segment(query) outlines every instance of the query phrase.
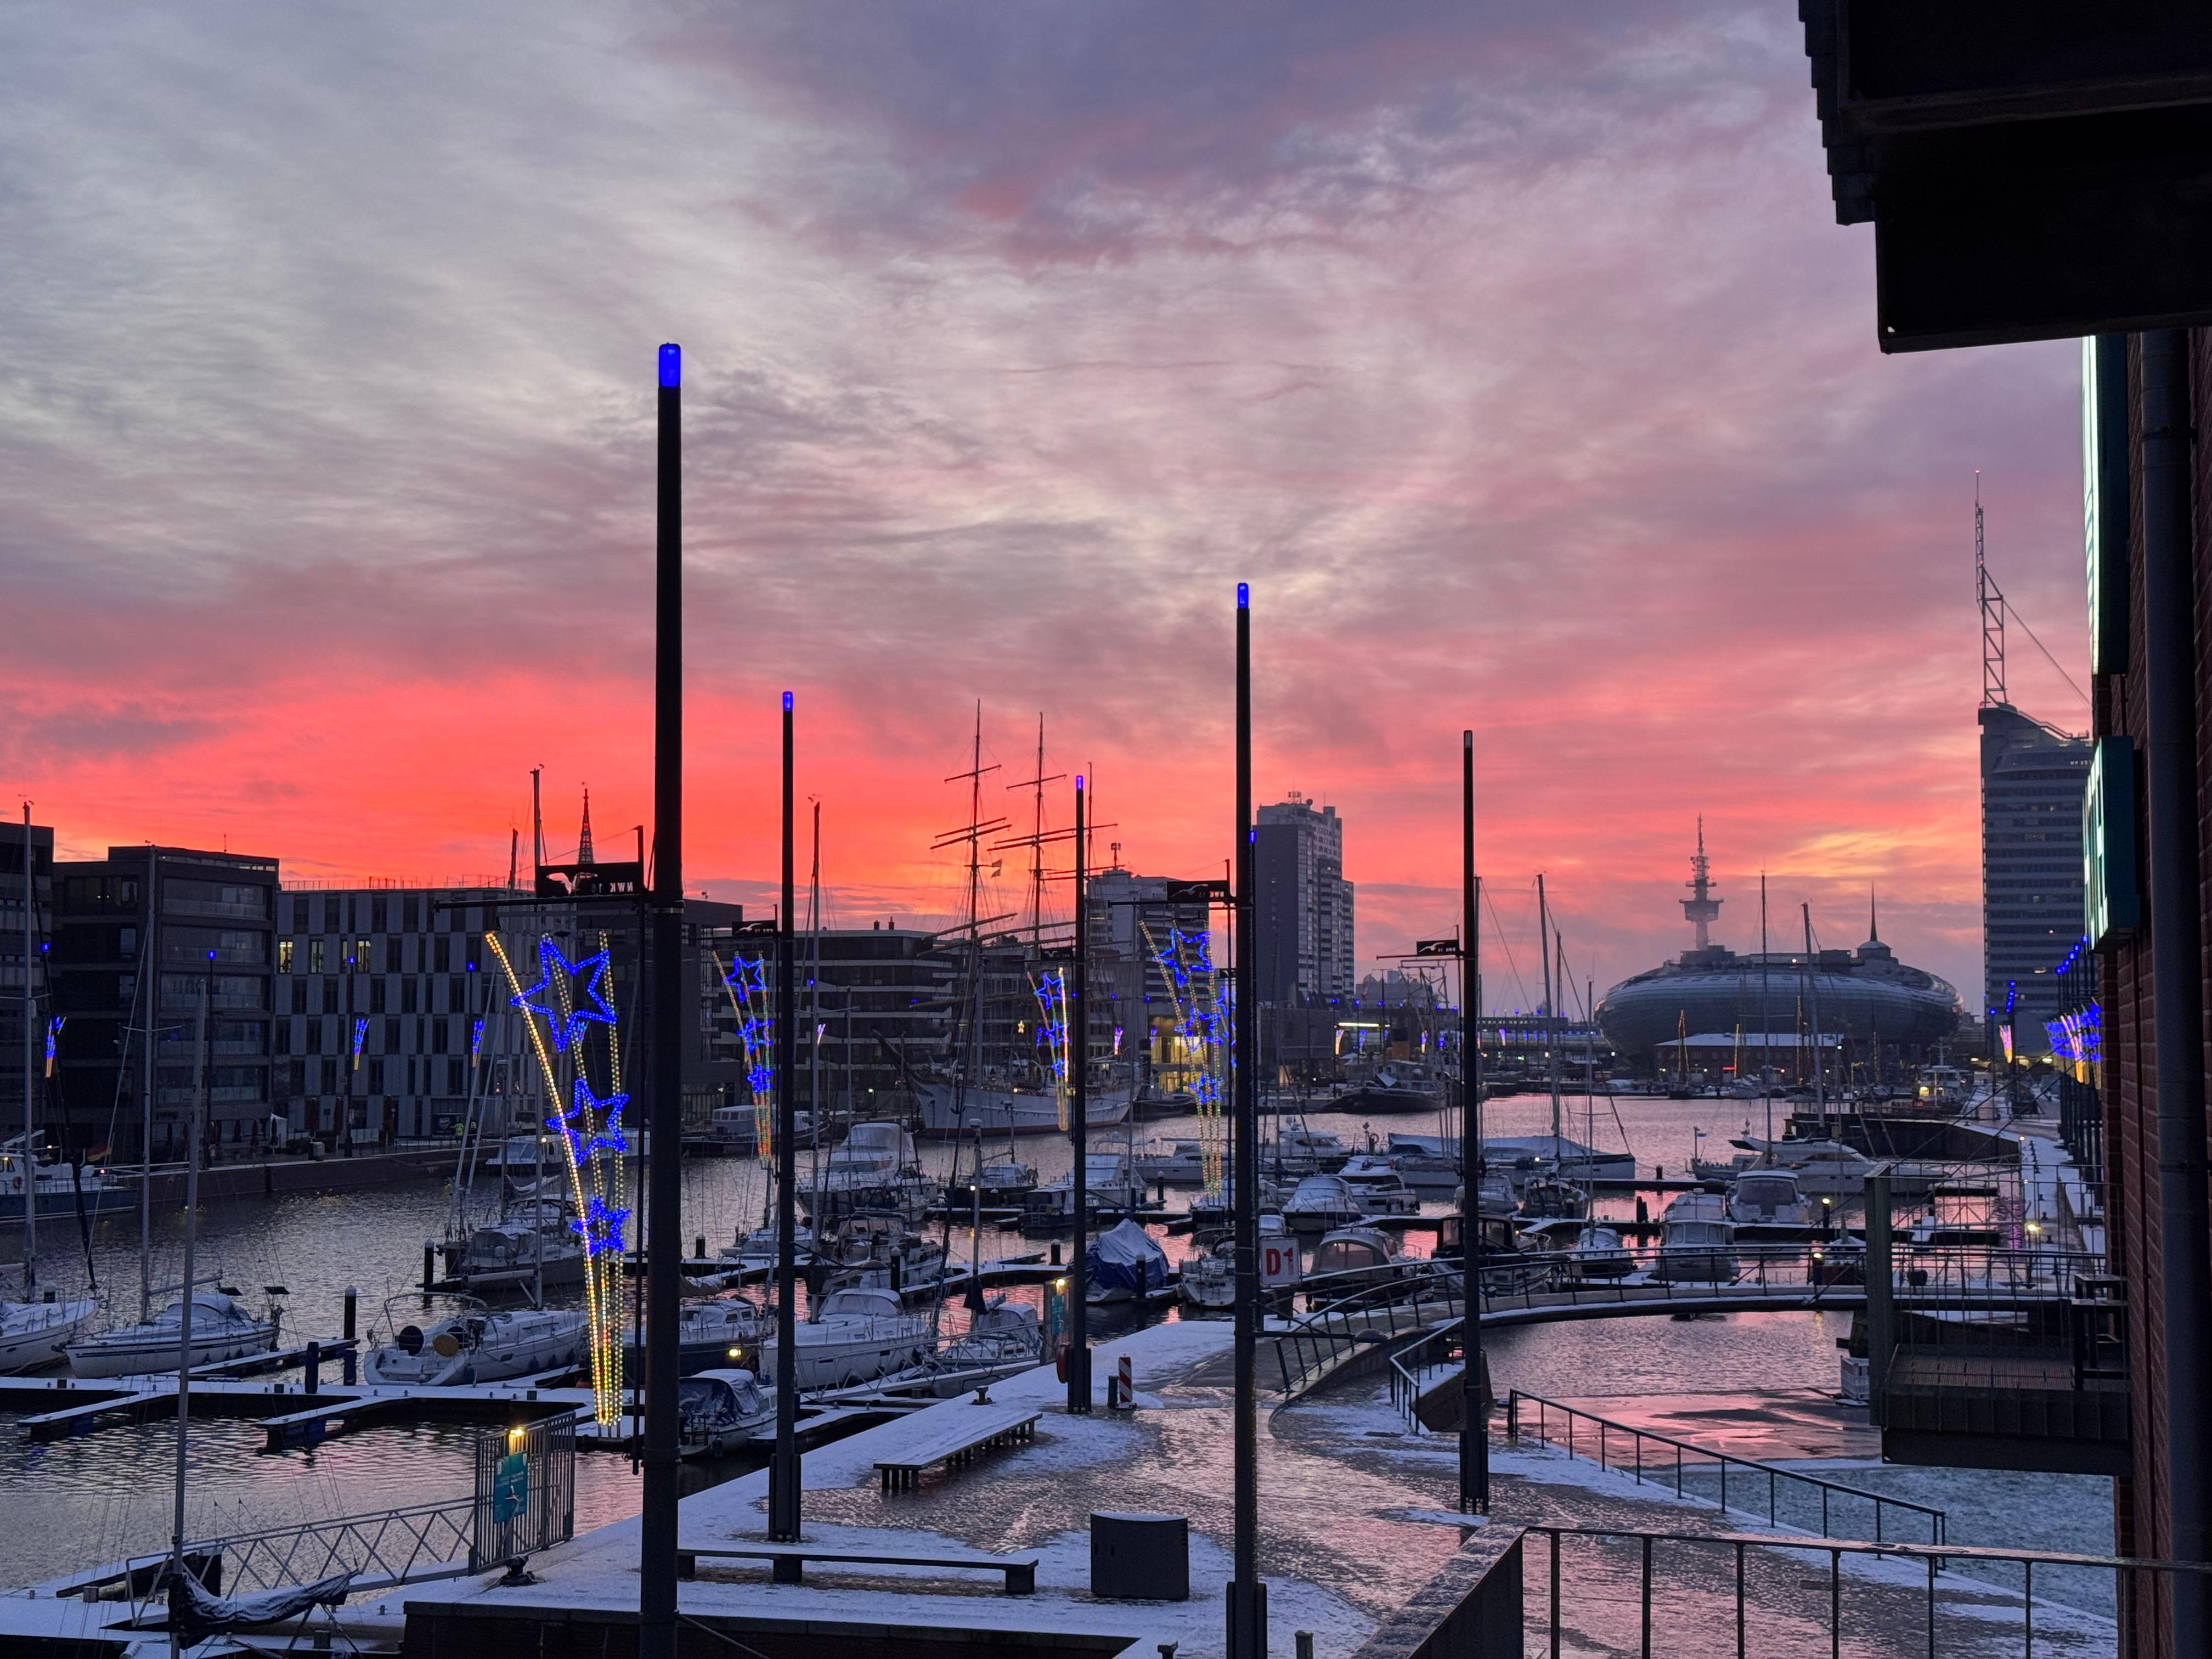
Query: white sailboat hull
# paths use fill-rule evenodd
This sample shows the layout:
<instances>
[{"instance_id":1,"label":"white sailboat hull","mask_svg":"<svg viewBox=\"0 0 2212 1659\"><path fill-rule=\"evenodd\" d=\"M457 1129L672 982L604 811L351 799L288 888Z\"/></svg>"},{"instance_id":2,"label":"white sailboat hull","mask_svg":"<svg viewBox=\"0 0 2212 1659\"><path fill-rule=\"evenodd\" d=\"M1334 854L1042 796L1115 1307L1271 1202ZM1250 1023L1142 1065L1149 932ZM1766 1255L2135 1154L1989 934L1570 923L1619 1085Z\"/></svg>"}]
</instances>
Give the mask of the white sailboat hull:
<instances>
[{"instance_id":1,"label":"white sailboat hull","mask_svg":"<svg viewBox=\"0 0 2212 1659\"><path fill-rule=\"evenodd\" d=\"M1053 1094L980 1087L957 1091L950 1083L921 1083L915 1087L922 1136L939 1139L974 1133L980 1127L987 1137L1062 1133L1060 1101ZM1133 1102L1127 1088L1103 1088L1091 1091L1086 1099L1086 1123L1091 1129L1116 1127L1127 1121Z\"/></svg>"},{"instance_id":2,"label":"white sailboat hull","mask_svg":"<svg viewBox=\"0 0 2212 1659\"><path fill-rule=\"evenodd\" d=\"M0 1304L0 1372L15 1372L39 1369L61 1359L64 1345L83 1332L96 1316L98 1303L88 1298L74 1301Z\"/></svg>"}]
</instances>

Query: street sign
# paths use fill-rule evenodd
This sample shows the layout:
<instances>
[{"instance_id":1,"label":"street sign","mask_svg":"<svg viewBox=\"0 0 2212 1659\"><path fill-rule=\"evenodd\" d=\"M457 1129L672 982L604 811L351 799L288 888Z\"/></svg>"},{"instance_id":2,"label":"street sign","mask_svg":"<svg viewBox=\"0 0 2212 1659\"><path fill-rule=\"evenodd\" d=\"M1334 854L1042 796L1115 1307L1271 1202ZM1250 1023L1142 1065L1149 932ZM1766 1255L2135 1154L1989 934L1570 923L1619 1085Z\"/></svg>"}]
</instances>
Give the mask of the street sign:
<instances>
[{"instance_id":1,"label":"street sign","mask_svg":"<svg viewBox=\"0 0 2212 1659\"><path fill-rule=\"evenodd\" d=\"M1301 1280L1301 1267L1298 1249L1295 1240L1287 1237L1275 1238L1262 1237L1260 1245L1260 1277L1262 1288L1274 1289L1294 1285Z\"/></svg>"},{"instance_id":2,"label":"street sign","mask_svg":"<svg viewBox=\"0 0 2212 1659\"><path fill-rule=\"evenodd\" d=\"M525 1454L517 1450L501 1458L495 1478L492 1497L492 1515L495 1522L504 1523L518 1519L526 1510L529 1488L528 1460Z\"/></svg>"},{"instance_id":3,"label":"street sign","mask_svg":"<svg viewBox=\"0 0 2212 1659\"><path fill-rule=\"evenodd\" d=\"M1419 957L1455 957L1461 954L1460 943L1456 938L1417 940L1414 944L1414 956Z\"/></svg>"}]
</instances>

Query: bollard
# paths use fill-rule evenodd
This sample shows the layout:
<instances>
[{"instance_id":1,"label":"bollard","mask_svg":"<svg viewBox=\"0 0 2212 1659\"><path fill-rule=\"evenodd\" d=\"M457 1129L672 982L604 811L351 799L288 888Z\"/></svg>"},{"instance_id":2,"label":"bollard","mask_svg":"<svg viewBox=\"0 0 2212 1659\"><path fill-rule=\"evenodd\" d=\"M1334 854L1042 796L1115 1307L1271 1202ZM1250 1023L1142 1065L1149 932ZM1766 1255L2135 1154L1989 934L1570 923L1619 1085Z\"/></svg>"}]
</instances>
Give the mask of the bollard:
<instances>
[{"instance_id":1,"label":"bollard","mask_svg":"<svg viewBox=\"0 0 2212 1659\"><path fill-rule=\"evenodd\" d=\"M1639 1228L1648 1226L1650 1219L1647 1200L1640 1195L1635 1200L1635 1218Z\"/></svg>"},{"instance_id":2,"label":"bollard","mask_svg":"<svg viewBox=\"0 0 2212 1659\"><path fill-rule=\"evenodd\" d=\"M304 1394L312 1397L319 1393L319 1385L320 1346L319 1341L311 1339L306 1346L304 1366Z\"/></svg>"},{"instance_id":3,"label":"bollard","mask_svg":"<svg viewBox=\"0 0 2212 1659\"><path fill-rule=\"evenodd\" d=\"M423 1247L422 1261L422 1288L426 1291L432 1289L435 1281L434 1261L434 1244L427 1240Z\"/></svg>"},{"instance_id":4,"label":"bollard","mask_svg":"<svg viewBox=\"0 0 2212 1659\"><path fill-rule=\"evenodd\" d=\"M348 1285L343 1292L342 1334L348 1339L354 1339L357 1334L357 1288Z\"/></svg>"},{"instance_id":5,"label":"bollard","mask_svg":"<svg viewBox=\"0 0 2212 1659\"><path fill-rule=\"evenodd\" d=\"M1299 1630L1294 1633L1295 1659L1314 1659L1314 1636L1311 1631Z\"/></svg>"},{"instance_id":6,"label":"bollard","mask_svg":"<svg viewBox=\"0 0 2212 1659\"><path fill-rule=\"evenodd\" d=\"M707 1257L706 1239L704 1235L699 1235L695 1237L695 1257L702 1261Z\"/></svg>"},{"instance_id":7,"label":"bollard","mask_svg":"<svg viewBox=\"0 0 2212 1659\"><path fill-rule=\"evenodd\" d=\"M1055 1240L1051 1243L1050 1254L1050 1264L1054 1267L1063 1266L1061 1242Z\"/></svg>"},{"instance_id":8,"label":"bollard","mask_svg":"<svg viewBox=\"0 0 2212 1659\"><path fill-rule=\"evenodd\" d=\"M1126 1352L1119 1356L1117 1368L1118 1389L1122 1409L1132 1411L1135 1410L1133 1393L1133 1363L1130 1356Z\"/></svg>"}]
</instances>

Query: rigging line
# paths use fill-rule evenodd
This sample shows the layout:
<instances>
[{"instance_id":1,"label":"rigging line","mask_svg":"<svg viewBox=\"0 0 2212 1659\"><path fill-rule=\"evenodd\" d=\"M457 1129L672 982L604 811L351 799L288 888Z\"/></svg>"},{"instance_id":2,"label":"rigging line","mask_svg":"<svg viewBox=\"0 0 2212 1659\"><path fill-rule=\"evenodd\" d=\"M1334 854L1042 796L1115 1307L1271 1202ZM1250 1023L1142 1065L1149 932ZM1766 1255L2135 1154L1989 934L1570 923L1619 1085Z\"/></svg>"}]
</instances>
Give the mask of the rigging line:
<instances>
[{"instance_id":1,"label":"rigging line","mask_svg":"<svg viewBox=\"0 0 2212 1659\"><path fill-rule=\"evenodd\" d=\"M2003 609L2022 629L2085 706L2093 706L2089 696L2044 644L2026 620L2011 604L2009 599L2001 599Z\"/></svg>"},{"instance_id":2,"label":"rigging line","mask_svg":"<svg viewBox=\"0 0 2212 1659\"><path fill-rule=\"evenodd\" d=\"M1483 899L1488 908L1495 928L1498 945L1504 953L1522 1001L1525 1003L1528 1000L1527 988L1522 980L1492 894L1486 884L1483 886Z\"/></svg>"}]
</instances>

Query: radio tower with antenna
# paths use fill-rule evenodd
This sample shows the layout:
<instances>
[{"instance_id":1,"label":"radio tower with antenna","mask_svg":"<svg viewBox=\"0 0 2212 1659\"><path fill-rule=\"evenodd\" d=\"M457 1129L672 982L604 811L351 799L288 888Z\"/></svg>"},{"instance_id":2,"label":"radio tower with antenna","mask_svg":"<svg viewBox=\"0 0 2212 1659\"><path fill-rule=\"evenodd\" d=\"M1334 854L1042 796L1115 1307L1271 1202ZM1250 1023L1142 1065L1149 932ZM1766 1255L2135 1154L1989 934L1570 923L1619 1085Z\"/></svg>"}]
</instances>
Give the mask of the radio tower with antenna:
<instances>
[{"instance_id":1,"label":"radio tower with antenna","mask_svg":"<svg viewBox=\"0 0 2212 1659\"><path fill-rule=\"evenodd\" d=\"M2005 679L2004 596L1986 568L1984 508L1979 498L1979 470L1975 474L1974 540L1976 576L1983 639L1983 684L1981 706L1986 708L2008 706L2008 702Z\"/></svg>"},{"instance_id":2,"label":"radio tower with antenna","mask_svg":"<svg viewBox=\"0 0 2212 1659\"><path fill-rule=\"evenodd\" d=\"M1723 902L1712 896L1710 865L1703 838L1701 814L1698 821L1697 849L1692 860L1692 878L1686 884L1694 896L1680 901L1686 919L1695 928L1695 948L1700 951L1709 948L1709 927L1717 919Z\"/></svg>"}]
</instances>

